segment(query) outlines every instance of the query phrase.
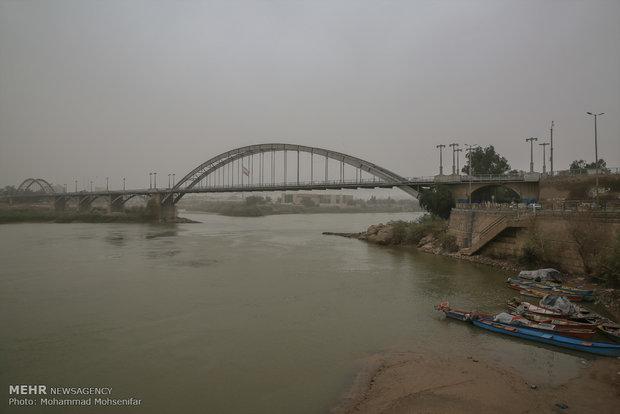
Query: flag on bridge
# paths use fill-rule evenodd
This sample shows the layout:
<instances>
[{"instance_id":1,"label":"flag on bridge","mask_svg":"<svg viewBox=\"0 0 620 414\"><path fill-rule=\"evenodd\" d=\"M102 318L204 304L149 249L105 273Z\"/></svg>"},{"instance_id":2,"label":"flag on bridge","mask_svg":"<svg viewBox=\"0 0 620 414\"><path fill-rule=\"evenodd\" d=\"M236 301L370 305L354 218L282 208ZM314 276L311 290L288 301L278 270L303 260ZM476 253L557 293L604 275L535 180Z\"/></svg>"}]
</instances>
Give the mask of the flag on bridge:
<instances>
[{"instance_id":1,"label":"flag on bridge","mask_svg":"<svg viewBox=\"0 0 620 414\"><path fill-rule=\"evenodd\" d=\"M243 174L249 177L250 172L248 168L244 166L242 167L243 173Z\"/></svg>"}]
</instances>

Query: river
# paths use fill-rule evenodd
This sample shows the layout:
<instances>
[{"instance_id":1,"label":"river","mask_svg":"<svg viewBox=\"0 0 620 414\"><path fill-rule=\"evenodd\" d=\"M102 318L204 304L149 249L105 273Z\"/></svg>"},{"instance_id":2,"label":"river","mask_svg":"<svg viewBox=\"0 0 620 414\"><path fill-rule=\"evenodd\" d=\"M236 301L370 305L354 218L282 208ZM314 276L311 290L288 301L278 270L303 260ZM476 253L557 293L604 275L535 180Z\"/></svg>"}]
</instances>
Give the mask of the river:
<instances>
[{"instance_id":1,"label":"river","mask_svg":"<svg viewBox=\"0 0 620 414\"><path fill-rule=\"evenodd\" d=\"M502 283L509 274L488 267L406 249L376 246L357 240L320 234L324 231L349 232L363 231L370 225L397 219L412 220L420 213L344 214L290 215L247 218L184 214L201 224L9 224L0 226L1 381L7 399L9 384L42 384L51 387L110 387L112 399L140 398L138 407L35 407L18 412L279 413L326 413L343 397L366 358L375 352L398 351L475 354L511 364L517 371L558 382L578 374L581 355L493 335L461 323L444 319L433 307L446 299L457 309L479 308L481 312L502 312L505 301L515 294Z\"/></svg>"}]
</instances>

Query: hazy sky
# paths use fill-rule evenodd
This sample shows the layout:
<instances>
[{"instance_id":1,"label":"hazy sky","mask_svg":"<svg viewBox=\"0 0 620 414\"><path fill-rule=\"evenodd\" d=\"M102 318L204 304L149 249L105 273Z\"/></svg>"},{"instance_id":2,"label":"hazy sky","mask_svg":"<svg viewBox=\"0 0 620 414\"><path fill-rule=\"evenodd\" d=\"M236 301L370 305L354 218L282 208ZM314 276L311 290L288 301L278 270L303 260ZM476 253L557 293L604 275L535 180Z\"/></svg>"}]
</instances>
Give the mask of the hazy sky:
<instances>
[{"instance_id":1,"label":"hazy sky","mask_svg":"<svg viewBox=\"0 0 620 414\"><path fill-rule=\"evenodd\" d=\"M101 187L109 175L111 186L119 187L123 176L129 188L147 187L150 172L156 171L163 181L169 172L181 176L205 160L233 148L257 143L280 142L327 148L360 157L407 177L438 174L438 144L465 143L491 145L517 169L529 170L529 136L548 142L550 123L554 119L554 169L567 169L572 159L594 160L594 120L586 112L606 112L598 119L598 154L612 167L620 167L620 0L517 0L401 1L319 0L209 1L135 0L0 0L0 187L18 184L28 177L43 178L57 184L93 181ZM542 150L535 146L535 170L541 170ZM444 151L445 169L451 169L451 152Z\"/></svg>"}]
</instances>

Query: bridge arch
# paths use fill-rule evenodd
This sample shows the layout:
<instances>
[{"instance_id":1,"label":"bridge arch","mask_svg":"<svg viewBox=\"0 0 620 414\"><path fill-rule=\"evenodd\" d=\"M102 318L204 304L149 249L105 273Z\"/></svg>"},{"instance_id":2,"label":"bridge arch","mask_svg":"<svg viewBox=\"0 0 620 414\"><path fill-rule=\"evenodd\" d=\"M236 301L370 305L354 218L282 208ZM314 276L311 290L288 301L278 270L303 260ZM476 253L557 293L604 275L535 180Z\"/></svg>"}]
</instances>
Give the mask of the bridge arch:
<instances>
[{"instance_id":1,"label":"bridge arch","mask_svg":"<svg viewBox=\"0 0 620 414\"><path fill-rule=\"evenodd\" d=\"M24 192L30 189L33 184L37 184L46 194L56 194L50 183L45 180L41 178L28 178L21 183L17 189L18 192Z\"/></svg>"},{"instance_id":2,"label":"bridge arch","mask_svg":"<svg viewBox=\"0 0 620 414\"><path fill-rule=\"evenodd\" d=\"M413 187L403 184L407 179L375 164L359 158L339 152L315 147L281 143L269 143L241 147L220 154L204 162L192 170L179 181L163 199L162 202L170 201L171 196L173 203L177 203L186 193L174 190L186 190L194 187L210 174L236 161L256 154L289 151L303 152L325 157L352 166L368 173L388 183L394 183L394 186L417 198L419 193Z\"/></svg>"},{"instance_id":3,"label":"bridge arch","mask_svg":"<svg viewBox=\"0 0 620 414\"><path fill-rule=\"evenodd\" d=\"M471 197L474 203L495 201L497 203L503 203L518 202L521 200L520 189L516 186L512 185L509 183L500 183L496 184L490 184L480 185L475 189L473 189Z\"/></svg>"}]
</instances>

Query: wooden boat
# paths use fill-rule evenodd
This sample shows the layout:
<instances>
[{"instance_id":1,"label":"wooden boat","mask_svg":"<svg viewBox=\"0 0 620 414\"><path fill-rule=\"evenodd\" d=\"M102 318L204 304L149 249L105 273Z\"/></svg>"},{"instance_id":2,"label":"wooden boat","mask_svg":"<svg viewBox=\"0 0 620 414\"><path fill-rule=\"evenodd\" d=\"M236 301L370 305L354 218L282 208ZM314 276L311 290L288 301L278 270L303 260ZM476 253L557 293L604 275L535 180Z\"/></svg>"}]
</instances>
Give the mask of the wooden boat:
<instances>
[{"instance_id":1,"label":"wooden boat","mask_svg":"<svg viewBox=\"0 0 620 414\"><path fill-rule=\"evenodd\" d=\"M475 326L495 332L530 340L549 344L565 348L582 351L599 355L620 357L620 345L594 342L589 342L558 335L551 334L526 328L521 328L490 321L478 320L472 322Z\"/></svg>"},{"instance_id":2,"label":"wooden boat","mask_svg":"<svg viewBox=\"0 0 620 414\"><path fill-rule=\"evenodd\" d=\"M548 323L556 325L560 325L570 327L570 329L579 329L592 330L597 327L597 323L583 322L573 321L568 319L555 318L541 315L531 312L524 312L521 316L533 321L541 323Z\"/></svg>"},{"instance_id":3,"label":"wooden boat","mask_svg":"<svg viewBox=\"0 0 620 414\"><path fill-rule=\"evenodd\" d=\"M515 320L507 325L518 327L525 327L539 331L575 338L587 340L591 339L595 335L594 326L589 330L583 329L573 329L565 325L555 325L547 323L538 323L519 316L514 316ZM449 309L449 303L445 302L437 307L437 310L443 311L447 317L464 321L479 320L495 322L497 317L489 314L480 314L476 312L469 312Z\"/></svg>"},{"instance_id":4,"label":"wooden boat","mask_svg":"<svg viewBox=\"0 0 620 414\"><path fill-rule=\"evenodd\" d=\"M559 282L547 281L539 281L520 278L510 278L505 281L508 283L513 283L518 284L527 285L541 289L549 290L564 291L570 293L581 295L592 295L595 293L591 290L560 284Z\"/></svg>"},{"instance_id":5,"label":"wooden boat","mask_svg":"<svg viewBox=\"0 0 620 414\"><path fill-rule=\"evenodd\" d=\"M567 319L584 322L593 322L599 320L601 316L582 307L579 307L579 312L575 314L571 315L564 314L558 311L541 306L535 305L528 302L522 302L515 298L514 298L506 304L511 311L516 311L519 306L523 307L524 311L534 313L539 315L561 319Z\"/></svg>"},{"instance_id":6,"label":"wooden boat","mask_svg":"<svg viewBox=\"0 0 620 414\"><path fill-rule=\"evenodd\" d=\"M551 287L539 287L535 282L525 283L512 282L508 282L507 284L511 289L519 290L521 294L525 296L536 297L540 298L552 293L562 295L573 301L582 301L586 298L584 295L562 291L556 289Z\"/></svg>"},{"instance_id":7,"label":"wooden boat","mask_svg":"<svg viewBox=\"0 0 620 414\"><path fill-rule=\"evenodd\" d=\"M597 327L601 333L602 333L609 338L616 342L620 342L620 326L616 324L604 324L606 323L597 326Z\"/></svg>"}]
</instances>

